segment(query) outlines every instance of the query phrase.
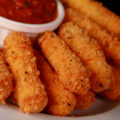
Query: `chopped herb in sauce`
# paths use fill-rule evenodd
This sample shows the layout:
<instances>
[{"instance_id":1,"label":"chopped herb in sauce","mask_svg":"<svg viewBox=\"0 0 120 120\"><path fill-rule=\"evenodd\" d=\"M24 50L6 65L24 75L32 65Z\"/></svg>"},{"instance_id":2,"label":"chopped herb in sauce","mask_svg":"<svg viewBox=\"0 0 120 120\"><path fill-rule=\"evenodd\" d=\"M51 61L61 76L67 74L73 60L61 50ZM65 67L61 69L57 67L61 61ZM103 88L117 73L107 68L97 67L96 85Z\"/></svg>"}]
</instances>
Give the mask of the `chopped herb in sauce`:
<instances>
[{"instance_id":1,"label":"chopped herb in sauce","mask_svg":"<svg viewBox=\"0 0 120 120\"><path fill-rule=\"evenodd\" d=\"M23 3L27 6L29 6L30 3L27 1L26 1Z\"/></svg>"},{"instance_id":2,"label":"chopped herb in sauce","mask_svg":"<svg viewBox=\"0 0 120 120\"><path fill-rule=\"evenodd\" d=\"M103 88L103 84L101 83L99 84L101 88Z\"/></svg>"},{"instance_id":3,"label":"chopped herb in sauce","mask_svg":"<svg viewBox=\"0 0 120 120\"><path fill-rule=\"evenodd\" d=\"M25 8L23 7L19 7L20 10L23 10Z\"/></svg>"}]
</instances>

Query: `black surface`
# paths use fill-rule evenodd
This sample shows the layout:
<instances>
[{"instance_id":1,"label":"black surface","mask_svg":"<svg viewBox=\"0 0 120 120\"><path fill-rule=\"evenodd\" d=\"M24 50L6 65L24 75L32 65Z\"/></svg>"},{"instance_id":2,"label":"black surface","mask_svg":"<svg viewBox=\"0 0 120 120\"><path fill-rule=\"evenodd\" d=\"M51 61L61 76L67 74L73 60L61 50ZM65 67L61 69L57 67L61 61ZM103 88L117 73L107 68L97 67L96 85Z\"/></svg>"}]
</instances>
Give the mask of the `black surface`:
<instances>
[{"instance_id":1,"label":"black surface","mask_svg":"<svg viewBox=\"0 0 120 120\"><path fill-rule=\"evenodd\" d=\"M119 5L120 1L120 0L97 0L103 3L103 5L104 5L108 8L110 9L117 14L120 15L120 3Z\"/></svg>"}]
</instances>

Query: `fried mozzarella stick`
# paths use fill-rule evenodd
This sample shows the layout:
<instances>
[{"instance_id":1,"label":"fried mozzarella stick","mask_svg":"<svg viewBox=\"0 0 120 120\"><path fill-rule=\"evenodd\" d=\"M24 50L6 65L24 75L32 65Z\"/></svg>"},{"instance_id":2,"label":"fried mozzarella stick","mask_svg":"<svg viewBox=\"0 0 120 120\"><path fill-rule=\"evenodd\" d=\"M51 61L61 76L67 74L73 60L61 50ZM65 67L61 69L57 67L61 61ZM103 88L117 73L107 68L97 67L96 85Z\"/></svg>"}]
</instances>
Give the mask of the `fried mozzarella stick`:
<instances>
[{"instance_id":1,"label":"fried mozzarella stick","mask_svg":"<svg viewBox=\"0 0 120 120\"><path fill-rule=\"evenodd\" d=\"M12 90L12 82L13 78L12 75L9 70L6 64L6 61L4 56L1 50L0 51L0 101L1 103L5 103L5 99L9 96Z\"/></svg>"},{"instance_id":2,"label":"fried mozzarella stick","mask_svg":"<svg viewBox=\"0 0 120 120\"><path fill-rule=\"evenodd\" d=\"M85 31L84 31L76 25L71 22L69 22L61 26L61 28L59 30L59 35L65 42L79 57L86 66L91 73L91 83L92 89L96 92L100 92L104 90L109 88L110 84L111 75L112 71L111 67L108 65L105 59L104 53L103 52L98 44L95 40L90 38Z\"/></svg>"},{"instance_id":3,"label":"fried mozzarella stick","mask_svg":"<svg viewBox=\"0 0 120 120\"><path fill-rule=\"evenodd\" d=\"M88 16L97 23L105 29L111 33L115 35L116 35L120 36L120 17L118 16L114 13L105 7L100 3L92 0L77 0L76 2L73 0L60 0L62 1L69 5L70 7L74 8L83 13L87 16Z\"/></svg>"},{"instance_id":4,"label":"fried mozzarella stick","mask_svg":"<svg viewBox=\"0 0 120 120\"><path fill-rule=\"evenodd\" d=\"M111 82L110 89L103 92L102 95L107 98L113 101L116 100L120 100L119 96L120 98L120 70L116 69L118 68L113 67L113 77Z\"/></svg>"},{"instance_id":5,"label":"fried mozzarella stick","mask_svg":"<svg viewBox=\"0 0 120 120\"><path fill-rule=\"evenodd\" d=\"M18 32L12 32L12 34L11 32L5 40L4 49L4 50L6 57L8 64L9 62L10 68L15 78L14 81L14 89L13 98L17 99L16 100L16 102L19 106L21 111L27 113L33 113L40 112L44 109L46 105L48 100L47 98L47 94L46 94L44 85L41 82L39 76L39 71L37 70L36 59L33 52L30 39L22 33Z\"/></svg>"},{"instance_id":6,"label":"fried mozzarella stick","mask_svg":"<svg viewBox=\"0 0 120 120\"><path fill-rule=\"evenodd\" d=\"M90 90L89 90L86 95L80 95L76 94L76 108L82 110L80 109L85 110L91 107L93 104L95 100L95 94Z\"/></svg>"},{"instance_id":7,"label":"fried mozzarella stick","mask_svg":"<svg viewBox=\"0 0 120 120\"><path fill-rule=\"evenodd\" d=\"M53 32L47 31L49 32L45 32L43 36L39 39L39 45L43 53L48 60L49 62L55 70L57 75L58 75L60 81L63 86L71 92L79 94L86 94L88 90L90 87L90 83L87 70L86 69L83 65L80 60L69 48L62 39L61 39Z\"/></svg>"},{"instance_id":8,"label":"fried mozzarella stick","mask_svg":"<svg viewBox=\"0 0 120 120\"><path fill-rule=\"evenodd\" d=\"M66 16L65 20L67 21L71 21L76 24L80 27L87 31L89 35L98 41L98 42L101 46L107 56L108 57L115 63L120 66L120 53L119 55L120 49L120 43L119 38L113 37L97 24L90 19L86 16L81 13L82 12L77 12L77 11L71 8L67 8L66 11Z\"/></svg>"},{"instance_id":9,"label":"fried mozzarella stick","mask_svg":"<svg viewBox=\"0 0 120 120\"><path fill-rule=\"evenodd\" d=\"M40 71L40 76L43 83L45 85L48 96L48 103L46 109L47 112L54 115L62 116L66 116L71 113L74 109L76 105L76 97L70 92L65 89L60 83L57 76L48 63L42 55L37 51L35 51L36 59L37 57L38 68Z\"/></svg>"}]
</instances>

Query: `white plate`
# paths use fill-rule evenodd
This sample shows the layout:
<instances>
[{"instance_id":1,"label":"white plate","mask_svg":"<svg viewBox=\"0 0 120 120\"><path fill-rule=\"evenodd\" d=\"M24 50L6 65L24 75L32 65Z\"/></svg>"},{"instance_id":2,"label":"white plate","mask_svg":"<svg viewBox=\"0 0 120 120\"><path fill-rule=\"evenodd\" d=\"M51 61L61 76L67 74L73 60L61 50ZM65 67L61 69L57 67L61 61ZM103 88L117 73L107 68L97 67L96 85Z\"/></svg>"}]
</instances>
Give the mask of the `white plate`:
<instances>
[{"instance_id":1,"label":"white plate","mask_svg":"<svg viewBox=\"0 0 120 120\"><path fill-rule=\"evenodd\" d=\"M58 117L50 115L44 114L45 113L33 114L27 114L21 113L17 107L12 105L4 105L0 104L0 120L120 120L120 107L119 102L111 102L107 100L97 99L93 106L88 110L83 111L77 110L73 111L73 112L70 116L66 117Z\"/></svg>"}]
</instances>

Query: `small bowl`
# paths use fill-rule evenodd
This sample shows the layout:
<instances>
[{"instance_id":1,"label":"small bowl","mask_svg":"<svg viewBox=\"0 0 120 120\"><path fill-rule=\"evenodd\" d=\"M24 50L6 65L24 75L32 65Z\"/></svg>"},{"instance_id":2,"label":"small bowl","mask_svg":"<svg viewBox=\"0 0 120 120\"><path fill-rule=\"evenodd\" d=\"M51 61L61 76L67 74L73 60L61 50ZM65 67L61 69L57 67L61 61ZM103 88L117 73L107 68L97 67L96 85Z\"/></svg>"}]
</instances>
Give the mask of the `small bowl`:
<instances>
[{"instance_id":1,"label":"small bowl","mask_svg":"<svg viewBox=\"0 0 120 120\"><path fill-rule=\"evenodd\" d=\"M58 13L58 17L53 21L48 23L42 24L28 24L14 21L0 16L0 49L3 45L5 37L11 32L14 31L19 31L24 33L29 37L33 39L35 39L38 35L38 34L43 32L49 30L53 31L54 30L60 25L64 18L64 8L62 4L59 0L56 0L57 4Z\"/></svg>"}]
</instances>

